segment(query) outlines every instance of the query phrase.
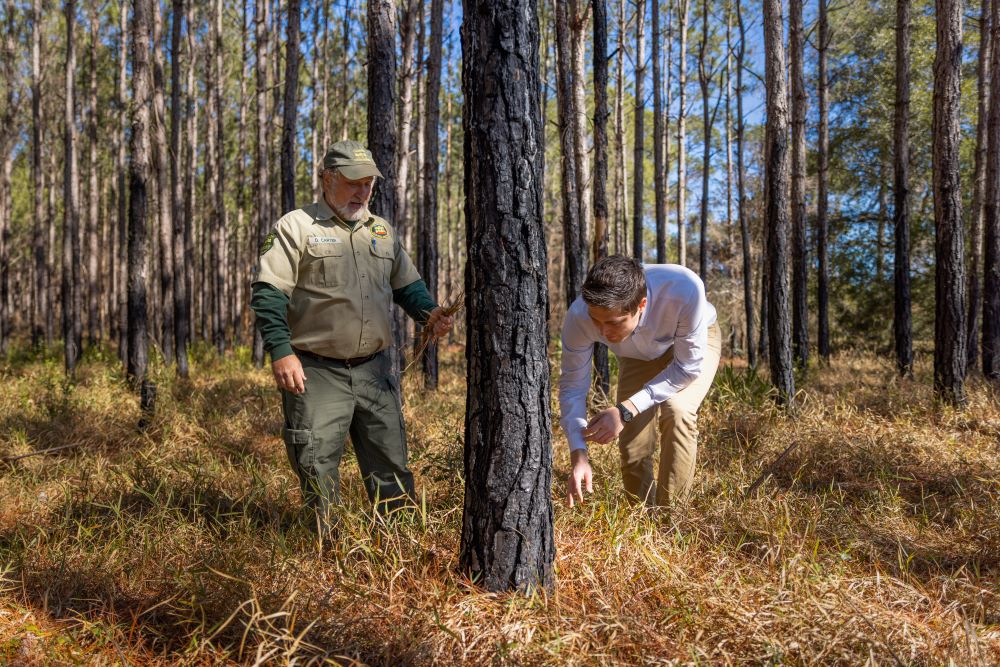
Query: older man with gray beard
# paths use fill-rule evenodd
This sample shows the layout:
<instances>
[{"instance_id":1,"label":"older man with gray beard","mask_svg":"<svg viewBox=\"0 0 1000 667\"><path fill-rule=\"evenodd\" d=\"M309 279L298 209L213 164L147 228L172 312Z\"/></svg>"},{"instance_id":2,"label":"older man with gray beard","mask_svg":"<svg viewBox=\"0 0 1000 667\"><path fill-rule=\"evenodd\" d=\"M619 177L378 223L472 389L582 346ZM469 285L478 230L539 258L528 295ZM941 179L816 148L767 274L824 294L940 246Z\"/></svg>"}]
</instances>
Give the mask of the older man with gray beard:
<instances>
[{"instance_id":1,"label":"older man with gray beard","mask_svg":"<svg viewBox=\"0 0 1000 667\"><path fill-rule=\"evenodd\" d=\"M284 417L283 437L291 464L299 478L305 502L319 513L321 527L329 525L330 510L339 498L339 466L348 434L351 438L367 492L381 511L404 505L413 495L413 477L407 467L407 448L397 384L386 351L393 342L390 323L390 307L395 301L419 324L436 336L446 334L453 322L432 298L389 222L369 212L368 203L380 173L369 151L359 142L344 141L334 144L323 159L322 199L279 219L260 249L251 301L282 397Z\"/></svg>"}]
</instances>

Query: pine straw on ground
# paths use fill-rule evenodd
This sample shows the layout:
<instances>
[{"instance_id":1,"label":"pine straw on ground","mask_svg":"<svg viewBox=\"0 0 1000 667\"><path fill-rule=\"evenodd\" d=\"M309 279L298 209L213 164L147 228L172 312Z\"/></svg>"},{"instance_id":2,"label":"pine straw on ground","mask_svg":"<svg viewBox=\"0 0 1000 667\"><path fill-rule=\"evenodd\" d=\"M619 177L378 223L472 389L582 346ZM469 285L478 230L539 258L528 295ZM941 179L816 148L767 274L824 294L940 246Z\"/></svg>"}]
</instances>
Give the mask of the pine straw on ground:
<instances>
[{"instance_id":1,"label":"pine straw on ground","mask_svg":"<svg viewBox=\"0 0 1000 667\"><path fill-rule=\"evenodd\" d=\"M65 389L58 360L13 362L0 370L0 456L10 457L69 443L77 447L2 463L0 473L0 662L26 664L687 664L1000 664L1000 408L996 394L980 382L970 382L970 407L961 412L937 405L929 394L929 368L921 365L916 381L898 380L889 362L848 354L810 372L795 420L773 409L764 382L724 367L700 416L702 438L695 492L688 505L669 514L640 512L623 502L615 447L594 448L597 493L573 511L561 504L568 459L564 437L557 431L553 442L557 585L552 595L501 595L479 592L456 567L463 498L462 443L465 389L460 348L446 351L440 391L425 393L415 372L404 382L411 457L424 507L416 515L387 526L370 515L353 457L344 462L345 503L338 541L324 550L309 530L279 436L280 406L267 370L253 370L245 360L212 361L207 353L193 367L191 381L176 381L159 369L159 411L150 430L137 434L138 406L112 359L87 358L74 387ZM765 466L793 441L798 444L752 497L743 494Z\"/></svg>"}]
</instances>

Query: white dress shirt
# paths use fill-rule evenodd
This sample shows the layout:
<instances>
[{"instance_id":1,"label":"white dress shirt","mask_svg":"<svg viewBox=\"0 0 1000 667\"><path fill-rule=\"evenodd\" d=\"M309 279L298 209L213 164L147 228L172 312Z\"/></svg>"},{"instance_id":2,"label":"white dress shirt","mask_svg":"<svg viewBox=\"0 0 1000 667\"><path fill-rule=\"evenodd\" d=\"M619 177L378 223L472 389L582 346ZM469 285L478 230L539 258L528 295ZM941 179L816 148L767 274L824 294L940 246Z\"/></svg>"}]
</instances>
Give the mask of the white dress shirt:
<instances>
[{"instance_id":1,"label":"white dress shirt","mask_svg":"<svg viewBox=\"0 0 1000 667\"><path fill-rule=\"evenodd\" d=\"M587 448L581 431L587 426L586 401L591 382L593 343L604 343L616 356L645 360L656 360L672 347L674 351L672 362L629 398L640 413L667 400L690 384L701 372L707 346L708 328L716 322L717 314L714 306L707 301L703 282L696 273L679 264L643 265L647 287L647 304L633 333L619 343L611 343L601 335L599 328L590 317L582 296L576 299L567 312L562 329L562 350L559 395L562 427L566 433L571 451Z\"/></svg>"}]
</instances>

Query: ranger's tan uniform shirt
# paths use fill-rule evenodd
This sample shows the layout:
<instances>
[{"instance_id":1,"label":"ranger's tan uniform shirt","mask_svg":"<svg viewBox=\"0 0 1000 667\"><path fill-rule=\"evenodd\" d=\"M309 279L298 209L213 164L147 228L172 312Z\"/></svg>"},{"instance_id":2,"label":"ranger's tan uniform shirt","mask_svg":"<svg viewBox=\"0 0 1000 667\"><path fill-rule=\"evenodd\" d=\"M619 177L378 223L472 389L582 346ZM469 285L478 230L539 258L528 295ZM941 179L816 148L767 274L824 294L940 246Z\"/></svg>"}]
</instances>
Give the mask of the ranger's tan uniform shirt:
<instances>
[{"instance_id":1,"label":"ranger's tan uniform shirt","mask_svg":"<svg viewBox=\"0 0 1000 667\"><path fill-rule=\"evenodd\" d=\"M288 319L293 346L322 356L345 359L375 354L391 345L390 311L393 291L421 279L412 262L402 247L393 228L383 219L369 214L369 219L351 225L339 219L323 199L303 208L290 212L278 220L262 248L255 282L267 282L289 296Z\"/></svg>"}]
</instances>

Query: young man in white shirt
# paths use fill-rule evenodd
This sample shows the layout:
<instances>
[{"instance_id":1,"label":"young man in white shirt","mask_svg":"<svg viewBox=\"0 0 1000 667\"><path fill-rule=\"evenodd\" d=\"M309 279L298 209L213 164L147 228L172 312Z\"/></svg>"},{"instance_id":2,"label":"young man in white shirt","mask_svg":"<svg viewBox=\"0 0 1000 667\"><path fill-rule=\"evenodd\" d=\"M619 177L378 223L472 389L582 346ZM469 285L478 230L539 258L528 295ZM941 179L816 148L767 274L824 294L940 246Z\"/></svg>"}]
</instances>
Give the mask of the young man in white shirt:
<instances>
[{"instance_id":1,"label":"young man in white shirt","mask_svg":"<svg viewBox=\"0 0 1000 667\"><path fill-rule=\"evenodd\" d=\"M623 482L628 495L649 504L664 505L684 497L692 485L697 449L697 412L712 383L720 360L721 340L714 307L707 301L702 280L686 267L668 264L644 266L633 258L617 255L600 259L589 272L580 297L570 306L563 324L560 387L561 424L568 438L573 466L567 481L567 503L583 502L584 492L592 492L592 473L585 441L607 444L619 436ZM593 346L597 342L604 343L619 359L618 404L587 419L587 395L590 388ZM660 428L659 486L653 479L653 469L656 440L654 418L657 414Z\"/></svg>"}]
</instances>

